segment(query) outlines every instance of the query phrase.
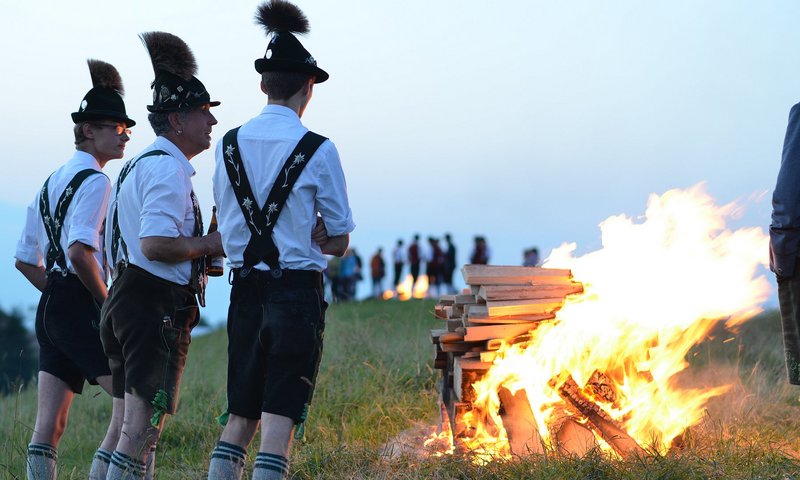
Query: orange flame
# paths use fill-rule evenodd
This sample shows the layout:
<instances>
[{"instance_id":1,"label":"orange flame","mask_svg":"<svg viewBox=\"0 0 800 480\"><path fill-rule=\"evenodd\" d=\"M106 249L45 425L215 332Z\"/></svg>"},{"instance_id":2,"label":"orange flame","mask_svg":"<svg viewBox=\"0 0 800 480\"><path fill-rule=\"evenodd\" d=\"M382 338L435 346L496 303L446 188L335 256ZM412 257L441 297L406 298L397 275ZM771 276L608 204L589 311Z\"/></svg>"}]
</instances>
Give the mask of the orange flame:
<instances>
[{"instance_id":1,"label":"orange flame","mask_svg":"<svg viewBox=\"0 0 800 480\"><path fill-rule=\"evenodd\" d=\"M565 404L557 390L569 375L583 388L596 370L608 376L616 391L616 401L592 398L642 446L665 452L675 437L700 420L704 406L710 398L725 392L729 387L724 385L703 389L685 389L677 385L676 375L688 367L685 357L692 346L701 341L718 322L726 319L728 327L741 323L759 312L770 291L769 283L759 269L766 264L767 236L760 228L726 229L726 219L735 211L736 205L716 206L701 183L687 190L671 190L660 196L650 195L643 222L622 215L611 217L601 223L603 249L574 258L575 244L565 244L553 251L543 266L571 269L575 280L584 283L584 294L568 298L554 322L543 322L532 334L531 341L502 348L485 378L473 384L477 397L472 410L486 412L490 422L501 434L478 430L467 442L468 447L492 445L496 457L508 457L507 443L499 414L498 388L505 387L513 393L525 388L541 437L552 447L548 428L555 412L563 413ZM479 430L486 419L472 424ZM602 448L611 448L604 442L598 441ZM465 415L465 422L475 421Z\"/></svg>"},{"instance_id":2,"label":"orange flame","mask_svg":"<svg viewBox=\"0 0 800 480\"><path fill-rule=\"evenodd\" d=\"M416 285L413 282L413 277L409 274L397 285L395 290L385 290L383 293L383 299L388 300L394 298L404 301L408 300L412 298L422 299L427 297L429 287L427 275L420 275L417 279Z\"/></svg>"}]
</instances>

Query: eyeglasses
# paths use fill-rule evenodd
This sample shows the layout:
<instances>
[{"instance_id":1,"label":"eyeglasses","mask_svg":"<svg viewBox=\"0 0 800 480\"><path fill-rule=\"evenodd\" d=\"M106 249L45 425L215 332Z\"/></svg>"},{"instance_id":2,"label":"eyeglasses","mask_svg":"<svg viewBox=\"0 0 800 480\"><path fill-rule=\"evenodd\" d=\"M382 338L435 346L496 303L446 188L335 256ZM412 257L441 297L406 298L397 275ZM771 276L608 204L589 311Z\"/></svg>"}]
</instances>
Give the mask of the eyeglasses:
<instances>
[{"instance_id":1,"label":"eyeglasses","mask_svg":"<svg viewBox=\"0 0 800 480\"><path fill-rule=\"evenodd\" d=\"M122 125L116 124L92 124L93 126L102 127L115 128L116 134L120 136L124 133L128 136L131 136L132 132L130 128L123 127Z\"/></svg>"}]
</instances>

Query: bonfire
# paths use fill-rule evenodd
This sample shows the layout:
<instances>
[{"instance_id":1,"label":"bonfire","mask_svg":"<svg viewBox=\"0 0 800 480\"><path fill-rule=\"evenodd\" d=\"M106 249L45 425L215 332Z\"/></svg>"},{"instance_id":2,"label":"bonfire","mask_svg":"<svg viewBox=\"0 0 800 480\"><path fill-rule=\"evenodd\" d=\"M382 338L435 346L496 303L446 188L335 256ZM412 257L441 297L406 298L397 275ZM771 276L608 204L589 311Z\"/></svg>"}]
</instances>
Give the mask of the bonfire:
<instances>
[{"instance_id":1,"label":"bonfire","mask_svg":"<svg viewBox=\"0 0 800 480\"><path fill-rule=\"evenodd\" d=\"M726 224L737 205L717 206L700 185L687 190L674 190L650 197L641 222L620 214L601 223L603 249L576 258L576 244L566 244L552 252L542 268L465 266L462 272L468 287L460 295L443 297L435 311L448 327L431 332L436 349L435 366L443 371L441 387L443 419L441 431L426 440L433 454L468 453L478 461L549 452L583 455L597 448L619 458L651 452L665 453L679 443L684 430L699 422L709 399L728 391L728 384L710 385L703 388L684 388L676 380L687 367L686 354L722 321L731 330L757 313L771 291L764 271L768 238L760 228L726 229Z\"/></svg>"}]
</instances>

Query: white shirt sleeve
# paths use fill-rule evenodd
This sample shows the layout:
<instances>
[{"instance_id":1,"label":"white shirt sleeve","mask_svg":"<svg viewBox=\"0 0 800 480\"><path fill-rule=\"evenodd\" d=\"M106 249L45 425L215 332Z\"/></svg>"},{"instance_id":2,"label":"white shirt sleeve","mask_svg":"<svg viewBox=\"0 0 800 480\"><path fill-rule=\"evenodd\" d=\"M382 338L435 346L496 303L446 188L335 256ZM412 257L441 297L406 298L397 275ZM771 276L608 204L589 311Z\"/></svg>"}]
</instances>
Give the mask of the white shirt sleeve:
<instances>
[{"instance_id":1,"label":"white shirt sleeve","mask_svg":"<svg viewBox=\"0 0 800 480\"><path fill-rule=\"evenodd\" d=\"M156 168L150 168L144 173L149 177L140 184L144 191L142 197L143 201L140 217L140 225L139 238L143 238L155 236L174 238L180 237L180 230L183 225L186 201L189 193L186 189L185 181L181 176L180 167L176 160L170 157L162 157L163 162L149 162Z\"/></svg>"},{"instance_id":2,"label":"white shirt sleeve","mask_svg":"<svg viewBox=\"0 0 800 480\"><path fill-rule=\"evenodd\" d=\"M25 263L36 266L43 266L43 257L42 250L38 242L38 230L40 225L43 227L38 207L39 199L38 194L33 202L28 206L26 214L25 226L18 242L15 254L15 258Z\"/></svg>"},{"instance_id":3,"label":"white shirt sleeve","mask_svg":"<svg viewBox=\"0 0 800 480\"><path fill-rule=\"evenodd\" d=\"M74 242L79 242L92 248L96 251L102 251L101 238L101 230L105 217L106 209L111 187L109 179L103 174L95 174L84 181L78 190L69 208L70 219L67 240L67 245L71 246Z\"/></svg>"},{"instance_id":4,"label":"white shirt sleeve","mask_svg":"<svg viewBox=\"0 0 800 480\"><path fill-rule=\"evenodd\" d=\"M320 181L316 196L316 210L321 213L329 236L337 236L347 234L353 231L355 227L352 216L352 212L349 206L346 183L337 149L331 141L325 141L320 148L322 155L317 166Z\"/></svg>"}]
</instances>

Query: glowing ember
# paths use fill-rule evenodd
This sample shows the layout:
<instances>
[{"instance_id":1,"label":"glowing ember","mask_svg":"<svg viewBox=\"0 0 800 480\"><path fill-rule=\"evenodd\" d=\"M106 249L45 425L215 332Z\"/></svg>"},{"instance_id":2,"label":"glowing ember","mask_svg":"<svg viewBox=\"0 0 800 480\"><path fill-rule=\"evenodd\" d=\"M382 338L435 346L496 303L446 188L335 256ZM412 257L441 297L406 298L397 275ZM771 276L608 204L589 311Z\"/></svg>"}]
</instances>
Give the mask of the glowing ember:
<instances>
[{"instance_id":1,"label":"glowing ember","mask_svg":"<svg viewBox=\"0 0 800 480\"><path fill-rule=\"evenodd\" d=\"M679 388L675 376L687 367L686 354L721 320L733 327L758 313L771 288L758 267L766 264L767 236L759 227L728 231L725 220L735 211L736 205L716 206L700 184L688 190L671 190L660 196L651 194L642 223L622 215L608 218L601 225L603 249L576 258L572 256L576 244L568 244L553 250L544 267L571 269L575 280L584 283L584 294L569 297L553 322L542 322L526 342L502 347L485 378L472 384L477 396L472 411L461 419L476 433L463 440L467 448L496 457L509 457L509 447L499 410L498 390L503 386L513 393L524 388L541 437L549 447L555 447L551 428L568 414L582 424L586 421L558 392L571 377L584 394L622 427L641 446L664 453L686 428L698 422L707 400L728 390L728 385L699 390ZM586 384L600 371L615 394L603 396ZM611 452L611 447L596 434L598 445Z\"/></svg>"},{"instance_id":2,"label":"glowing ember","mask_svg":"<svg viewBox=\"0 0 800 480\"><path fill-rule=\"evenodd\" d=\"M413 278L409 273L400 283L395 290L387 290L383 292L383 299L388 300L394 298L404 301L414 298L421 299L427 297L429 287L427 275L420 275L417 280L416 284L413 284Z\"/></svg>"}]
</instances>

